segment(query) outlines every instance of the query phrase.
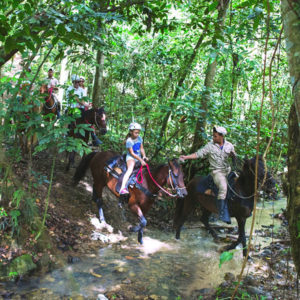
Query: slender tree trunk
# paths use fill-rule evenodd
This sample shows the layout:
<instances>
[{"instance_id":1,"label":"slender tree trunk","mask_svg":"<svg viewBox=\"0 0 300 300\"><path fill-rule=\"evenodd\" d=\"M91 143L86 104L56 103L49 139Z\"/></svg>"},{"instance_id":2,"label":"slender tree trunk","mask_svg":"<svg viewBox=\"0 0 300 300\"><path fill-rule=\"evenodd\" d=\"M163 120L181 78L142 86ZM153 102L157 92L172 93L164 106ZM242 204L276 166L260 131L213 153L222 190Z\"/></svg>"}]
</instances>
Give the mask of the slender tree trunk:
<instances>
[{"instance_id":1,"label":"slender tree trunk","mask_svg":"<svg viewBox=\"0 0 300 300\"><path fill-rule=\"evenodd\" d=\"M103 85L103 78L104 62L104 58L105 58L102 51L98 49L97 53L96 62L97 64L95 74L94 84L93 89L92 102L94 107L100 107L102 104L103 106L103 101L102 97L103 95L102 91Z\"/></svg>"},{"instance_id":2,"label":"slender tree trunk","mask_svg":"<svg viewBox=\"0 0 300 300\"><path fill-rule=\"evenodd\" d=\"M195 46L191 55L188 60L183 62L183 66L181 71L179 75L179 79L173 96L173 100L175 100L178 96L180 89L182 86L191 69L191 66L195 59L199 49L207 32L209 22L207 22L204 29ZM161 127L159 143L157 144L156 149L154 156L155 157L162 148L162 139L164 135L167 128L168 121L171 115L172 109L175 105L171 102L170 106L170 110L165 116L162 122L162 126Z\"/></svg>"},{"instance_id":3,"label":"slender tree trunk","mask_svg":"<svg viewBox=\"0 0 300 300\"><path fill-rule=\"evenodd\" d=\"M193 145L192 144L191 152L193 152L203 145L203 137L205 136L206 118L207 113L208 109L208 105L210 101L211 89L213 88L216 71L217 63L217 56L212 60L214 61L209 61L206 71L205 77L204 88L204 92L201 101L201 109L202 111L196 123L195 130ZM216 48L216 54L217 52L217 44L216 40L221 36L223 36L223 28L226 16L226 14L230 0L225 0L223 1L219 1L218 14L218 19L215 26L215 31L212 45L215 50Z\"/></svg>"},{"instance_id":4,"label":"slender tree trunk","mask_svg":"<svg viewBox=\"0 0 300 300\"><path fill-rule=\"evenodd\" d=\"M288 214L289 230L291 239L292 253L294 261L298 274L300 274L300 190L300 117L300 59L299 55L300 51L300 7L299 2L288 0L282 0L282 17L284 26L285 36L287 47L288 60L294 99L290 112L289 119L289 135L288 158L288 184L287 188L288 194L288 204L287 208Z\"/></svg>"}]
</instances>

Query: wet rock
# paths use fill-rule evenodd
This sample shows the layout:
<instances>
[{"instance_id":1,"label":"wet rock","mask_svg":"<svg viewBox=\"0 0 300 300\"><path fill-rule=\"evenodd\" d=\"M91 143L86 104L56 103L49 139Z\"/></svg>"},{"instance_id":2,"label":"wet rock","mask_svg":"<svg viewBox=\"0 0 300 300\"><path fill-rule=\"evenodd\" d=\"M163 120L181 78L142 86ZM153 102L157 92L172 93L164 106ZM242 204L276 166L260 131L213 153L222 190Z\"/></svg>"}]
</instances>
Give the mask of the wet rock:
<instances>
[{"instance_id":1,"label":"wet rock","mask_svg":"<svg viewBox=\"0 0 300 300\"><path fill-rule=\"evenodd\" d=\"M43 273L48 271L51 268L52 262L48 253L44 253L40 259L37 264L39 268Z\"/></svg>"},{"instance_id":2,"label":"wet rock","mask_svg":"<svg viewBox=\"0 0 300 300\"><path fill-rule=\"evenodd\" d=\"M36 264L33 263L32 258L29 254L25 254L23 255L18 257L13 260L8 267L8 275L11 274L15 274L19 276L22 276L29 273L29 272L37 268Z\"/></svg>"},{"instance_id":3,"label":"wet rock","mask_svg":"<svg viewBox=\"0 0 300 300\"><path fill-rule=\"evenodd\" d=\"M249 286L248 285L247 290L250 295L263 295L265 294L264 290L261 287Z\"/></svg>"},{"instance_id":4,"label":"wet rock","mask_svg":"<svg viewBox=\"0 0 300 300\"><path fill-rule=\"evenodd\" d=\"M96 231L93 231L92 235L91 233L91 239L94 240L99 240L103 242L104 243L108 243L110 241L109 237L99 232Z\"/></svg>"},{"instance_id":5,"label":"wet rock","mask_svg":"<svg viewBox=\"0 0 300 300\"><path fill-rule=\"evenodd\" d=\"M77 263L81 261L82 260L78 257L76 257L69 255L68 256L67 260L69 264Z\"/></svg>"},{"instance_id":6,"label":"wet rock","mask_svg":"<svg viewBox=\"0 0 300 300\"><path fill-rule=\"evenodd\" d=\"M194 290L191 294L191 299L208 299L213 295L215 294L215 289L211 288L202 288L204 289Z\"/></svg>"},{"instance_id":7,"label":"wet rock","mask_svg":"<svg viewBox=\"0 0 300 300\"><path fill-rule=\"evenodd\" d=\"M103 294L98 294L97 299L98 300L110 300Z\"/></svg>"},{"instance_id":8,"label":"wet rock","mask_svg":"<svg viewBox=\"0 0 300 300\"><path fill-rule=\"evenodd\" d=\"M131 284L132 283L130 279L128 278L124 280L122 280L123 285L124 284Z\"/></svg>"},{"instance_id":9,"label":"wet rock","mask_svg":"<svg viewBox=\"0 0 300 300\"><path fill-rule=\"evenodd\" d=\"M264 249L264 250L261 254L261 256L266 257L271 257L272 253L273 252L269 249Z\"/></svg>"},{"instance_id":10,"label":"wet rock","mask_svg":"<svg viewBox=\"0 0 300 300\"><path fill-rule=\"evenodd\" d=\"M243 280L243 284L247 286L247 285L251 286L255 286L259 284L257 280L255 279L256 278L250 275L248 275L244 277Z\"/></svg>"},{"instance_id":11,"label":"wet rock","mask_svg":"<svg viewBox=\"0 0 300 300\"><path fill-rule=\"evenodd\" d=\"M225 273L224 279L227 281L232 281L230 282L235 281L235 275L232 273L229 272Z\"/></svg>"}]
</instances>

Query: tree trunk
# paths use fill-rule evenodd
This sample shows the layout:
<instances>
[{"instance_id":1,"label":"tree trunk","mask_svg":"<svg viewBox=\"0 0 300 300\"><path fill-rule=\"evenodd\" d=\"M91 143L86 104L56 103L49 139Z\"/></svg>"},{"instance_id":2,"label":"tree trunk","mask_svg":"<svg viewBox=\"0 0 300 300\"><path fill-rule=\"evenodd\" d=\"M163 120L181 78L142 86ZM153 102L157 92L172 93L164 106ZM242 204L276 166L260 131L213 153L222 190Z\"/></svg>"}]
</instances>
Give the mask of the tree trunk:
<instances>
[{"instance_id":1,"label":"tree trunk","mask_svg":"<svg viewBox=\"0 0 300 300\"><path fill-rule=\"evenodd\" d=\"M206 118L208 107L210 100L211 89L213 88L216 71L217 63L217 56L212 60L214 61L209 61L206 71L204 86L204 92L201 101L201 109L202 111L196 123L195 130L193 145L192 144L191 152L194 152L203 145L203 141L204 141L203 137L205 136ZM223 27L225 20L228 7L230 0L220 1L218 9L218 18L216 23L212 46L216 51L216 55L217 53L217 44L216 40L221 36L223 36Z\"/></svg>"},{"instance_id":2,"label":"tree trunk","mask_svg":"<svg viewBox=\"0 0 300 300\"><path fill-rule=\"evenodd\" d=\"M294 102L291 108L289 118L289 124L288 168L288 184L287 188L288 194L288 204L287 208L288 214L289 229L291 241L292 253L294 261L298 274L300 274L300 240L299 236L300 232L300 132L299 128L300 124L300 58L300 6L296 1L282 0L282 17L284 26L288 57L289 69L293 91Z\"/></svg>"},{"instance_id":3,"label":"tree trunk","mask_svg":"<svg viewBox=\"0 0 300 300\"><path fill-rule=\"evenodd\" d=\"M173 100L175 100L178 96L180 89L182 86L186 78L190 72L192 64L194 61L196 57L204 38L206 36L209 23L209 21L207 21L204 29L195 46L193 50L193 52L189 58L183 62L183 65L180 72L179 73L179 79L173 96ZM168 121L171 115L171 113L174 105L171 101L170 108L170 110L165 116L162 122L162 126L161 126L159 143L157 143L155 153L153 157L156 157L159 152L162 148L162 139L164 135L167 128ZM170 76L168 80L171 78Z\"/></svg>"},{"instance_id":4,"label":"tree trunk","mask_svg":"<svg viewBox=\"0 0 300 300\"><path fill-rule=\"evenodd\" d=\"M96 64L97 64L95 74L94 84L93 89L92 102L94 107L100 107L102 104L103 106L103 101L102 97L103 95L102 91L103 83L103 78L104 62L104 58L105 58L102 51L100 50L97 51Z\"/></svg>"}]
</instances>

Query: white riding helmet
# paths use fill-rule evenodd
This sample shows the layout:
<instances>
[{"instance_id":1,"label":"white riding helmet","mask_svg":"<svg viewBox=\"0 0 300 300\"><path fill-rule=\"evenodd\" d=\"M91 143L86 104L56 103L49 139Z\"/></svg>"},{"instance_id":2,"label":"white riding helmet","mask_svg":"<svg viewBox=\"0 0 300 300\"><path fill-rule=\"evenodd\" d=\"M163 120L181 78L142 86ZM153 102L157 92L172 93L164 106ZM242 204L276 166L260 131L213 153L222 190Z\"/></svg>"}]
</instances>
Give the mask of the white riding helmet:
<instances>
[{"instance_id":1,"label":"white riding helmet","mask_svg":"<svg viewBox=\"0 0 300 300\"><path fill-rule=\"evenodd\" d=\"M129 125L128 129L131 130L141 130L142 128L140 124L135 122L133 122Z\"/></svg>"},{"instance_id":2,"label":"white riding helmet","mask_svg":"<svg viewBox=\"0 0 300 300\"><path fill-rule=\"evenodd\" d=\"M86 81L84 80L86 79L82 76L80 76L80 80Z\"/></svg>"},{"instance_id":3,"label":"white riding helmet","mask_svg":"<svg viewBox=\"0 0 300 300\"><path fill-rule=\"evenodd\" d=\"M81 80L80 79L78 75L72 75L71 80L73 81L71 82L77 81Z\"/></svg>"}]
</instances>

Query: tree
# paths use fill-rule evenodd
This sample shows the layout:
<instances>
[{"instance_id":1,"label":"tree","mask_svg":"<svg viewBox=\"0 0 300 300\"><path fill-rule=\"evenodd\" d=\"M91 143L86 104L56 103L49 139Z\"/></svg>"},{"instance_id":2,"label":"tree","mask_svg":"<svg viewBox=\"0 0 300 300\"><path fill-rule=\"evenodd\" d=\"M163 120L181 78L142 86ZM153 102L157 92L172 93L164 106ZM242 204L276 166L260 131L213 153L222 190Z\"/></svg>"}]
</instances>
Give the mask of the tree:
<instances>
[{"instance_id":1,"label":"tree","mask_svg":"<svg viewBox=\"0 0 300 300\"><path fill-rule=\"evenodd\" d=\"M289 129L288 133L289 138L288 153L288 204L287 208L288 212L288 219L292 250L293 257L298 274L300 274L300 129L300 62L299 58L300 48L300 7L299 2L287 0L282 0L282 17L284 25L285 35L288 54L289 69L290 73L294 101L291 107L289 117Z\"/></svg>"}]
</instances>

